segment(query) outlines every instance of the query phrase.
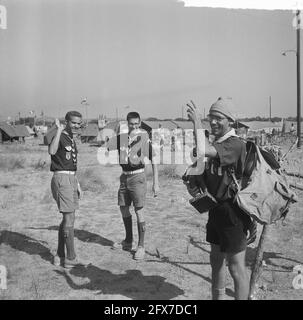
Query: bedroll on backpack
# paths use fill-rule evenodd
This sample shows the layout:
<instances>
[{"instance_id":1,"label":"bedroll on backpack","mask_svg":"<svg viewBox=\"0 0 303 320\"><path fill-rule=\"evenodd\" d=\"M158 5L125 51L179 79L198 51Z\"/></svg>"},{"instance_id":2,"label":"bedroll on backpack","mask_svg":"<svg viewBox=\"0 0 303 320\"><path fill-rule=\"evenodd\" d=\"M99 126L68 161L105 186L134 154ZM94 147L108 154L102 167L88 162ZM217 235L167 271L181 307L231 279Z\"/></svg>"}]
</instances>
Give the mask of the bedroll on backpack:
<instances>
[{"instance_id":1,"label":"bedroll on backpack","mask_svg":"<svg viewBox=\"0 0 303 320\"><path fill-rule=\"evenodd\" d=\"M253 142L247 141L246 145L247 153L246 157L243 177L238 185L238 192L236 193L235 200L238 204L240 208L261 224L270 224L280 219L286 215L289 209L290 204L297 202L296 194L291 190L285 176L275 169L279 166L278 162L270 161L271 156L272 155L263 150L262 151ZM236 182L234 174L233 176L235 182Z\"/></svg>"}]
</instances>

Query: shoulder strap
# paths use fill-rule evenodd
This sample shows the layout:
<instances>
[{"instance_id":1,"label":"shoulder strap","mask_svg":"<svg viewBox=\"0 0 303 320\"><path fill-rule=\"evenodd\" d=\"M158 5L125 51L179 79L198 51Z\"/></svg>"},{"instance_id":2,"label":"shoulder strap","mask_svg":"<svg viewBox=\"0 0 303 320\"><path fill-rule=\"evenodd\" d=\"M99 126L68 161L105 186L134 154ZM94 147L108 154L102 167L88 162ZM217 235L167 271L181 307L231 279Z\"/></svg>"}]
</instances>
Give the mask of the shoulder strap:
<instances>
[{"instance_id":1,"label":"shoulder strap","mask_svg":"<svg viewBox=\"0 0 303 320\"><path fill-rule=\"evenodd\" d=\"M232 178L232 179L235 184L237 188L237 191L241 190L240 189L241 180L239 181L237 180L235 174L233 166L232 168L230 168L229 167L228 172Z\"/></svg>"}]
</instances>

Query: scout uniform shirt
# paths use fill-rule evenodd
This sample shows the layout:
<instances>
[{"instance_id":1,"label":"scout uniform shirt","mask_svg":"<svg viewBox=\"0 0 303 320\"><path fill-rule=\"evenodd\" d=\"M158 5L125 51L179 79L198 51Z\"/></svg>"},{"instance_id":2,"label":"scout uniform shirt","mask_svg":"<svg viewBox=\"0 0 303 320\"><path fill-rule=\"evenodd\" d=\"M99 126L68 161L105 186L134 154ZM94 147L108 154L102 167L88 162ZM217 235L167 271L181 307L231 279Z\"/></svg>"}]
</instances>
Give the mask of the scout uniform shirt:
<instances>
[{"instance_id":1,"label":"scout uniform shirt","mask_svg":"<svg viewBox=\"0 0 303 320\"><path fill-rule=\"evenodd\" d=\"M78 153L75 141L74 140L64 129L61 134L59 142L58 149L55 155L51 155L51 166L50 170L53 171L76 171L77 169L77 153Z\"/></svg>"},{"instance_id":2,"label":"scout uniform shirt","mask_svg":"<svg viewBox=\"0 0 303 320\"><path fill-rule=\"evenodd\" d=\"M145 167L144 157L147 157L151 161L155 154L153 149L152 144L146 131L142 129L134 130L129 134L127 133L123 133L111 138L108 142L107 147L108 151L114 150L118 150L119 156L119 163L124 171L132 171L140 169Z\"/></svg>"},{"instance_id":3,"label":"scout uniform shirt","mask_svg":"<svg viewBox=\"0 0 303 320\"><path fill-rule=\"evenodd\" d=\"M246 153L246 147L244 142L238 137L234 135L230 135L225 139L221 139L224 141L214 141L213 145L216 150L218 154L215 158L211 158L206 162L205 166L205 170L203 174L208 191L219 201L223 201L233 197L232 190L228 187L231 186L232 178L230 175L229 170L234 170L235 175L237 179L241 178L243 173L245 157Z\"/></svg>"}]
</instances>

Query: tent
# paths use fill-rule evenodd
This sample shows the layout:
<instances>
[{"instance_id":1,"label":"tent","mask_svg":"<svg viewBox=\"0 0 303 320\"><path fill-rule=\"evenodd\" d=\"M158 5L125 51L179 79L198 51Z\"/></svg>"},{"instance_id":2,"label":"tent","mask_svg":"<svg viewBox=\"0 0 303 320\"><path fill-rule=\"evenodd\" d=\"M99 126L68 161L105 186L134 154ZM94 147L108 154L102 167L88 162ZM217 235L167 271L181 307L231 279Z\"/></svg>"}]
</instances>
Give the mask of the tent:
<instances>
[{"instance_id":1,"label":"tent","mask_svg":"<svg viewBox=\"0 0 303 320\"><path fill-rule=\"evenodd\" d=\"M94 123L89 123L87 126L82 129L81 136L81 141L84 142L91 142L95 140L97 140L97 135L98 137L99 131L98 124Z\"/></svg>"},{"instance_id":2,"label":"tent","mask_svg":"<svg viewBox=\"0 0 303 320\"><path fill-rule=\"evenodd\" d=\"M13 126L3 122L4 123L0 123L0 142L17 140L22 141L25 137L29 137L30 135L25 125L19 125Z\"/></svg>"}]
</instances>

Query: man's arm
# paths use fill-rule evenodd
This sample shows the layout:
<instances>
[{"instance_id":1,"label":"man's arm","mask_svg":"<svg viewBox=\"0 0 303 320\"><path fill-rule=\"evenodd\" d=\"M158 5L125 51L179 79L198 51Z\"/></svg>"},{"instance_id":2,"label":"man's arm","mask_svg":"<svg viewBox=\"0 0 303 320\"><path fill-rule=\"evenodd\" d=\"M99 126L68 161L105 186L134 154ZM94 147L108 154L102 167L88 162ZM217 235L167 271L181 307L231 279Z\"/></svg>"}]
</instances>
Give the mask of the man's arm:
<instances>
[{"instance_id":1,"label":"man's arm","mask_svg":"<svg viewBox=\"0 0 303 320\"><path fill-rule=\"evenodd\" d=\"M157 197L159 190L158 172L158 168L157 164L153 163L152 162L153 178L153 183L152 190L154 194L154 197Z\"/></svg>"},{"instance_id":2,"label":"man's arm","mask_svg":"<svg viewBox=\"0 0 303 320\"><path fill-rule=\"evenodd\" d=\"M58 119L57 120L56 118L55 123L57 127L57 131L52 141L48 147L48 151L50 155L55 155L58 149L60 138L61 134L64 129L64 126L62 125Z\"/></svg>"},{"instance_id":3,"label":"man's arm","mask_svg":"<svg viewBox=\"0 0 303 320\"><path fill-rule=\"evenodd\" d=\"M187 110L189 119L193 122L194 126L194 130L196 142L197 150L197 159L204 159L204 157L212 157L212 158L217 156L217 152L215 148L210 144L208 139L206 138L204 129L202 127L202 122L201 115L199 114L197 109L193 101L191 101L191 104L186 105L190 108Z\"/></svg>"},{"instance_id":4,"label":"man's arm","mask_svg":"<svg viewBox=\"0 0 303 320\"><path fill-rule=\"evenodd\" d=\"M153 177L153 181L152 190L155 198L156 197L157 197L159 189L158 170L156 153L155 149L154 149L151 141L146 135L147 139L145 141L147 142L142 145L142 154L148 157L148 158L152 165Z\"/></svg>"}]
</instances>

